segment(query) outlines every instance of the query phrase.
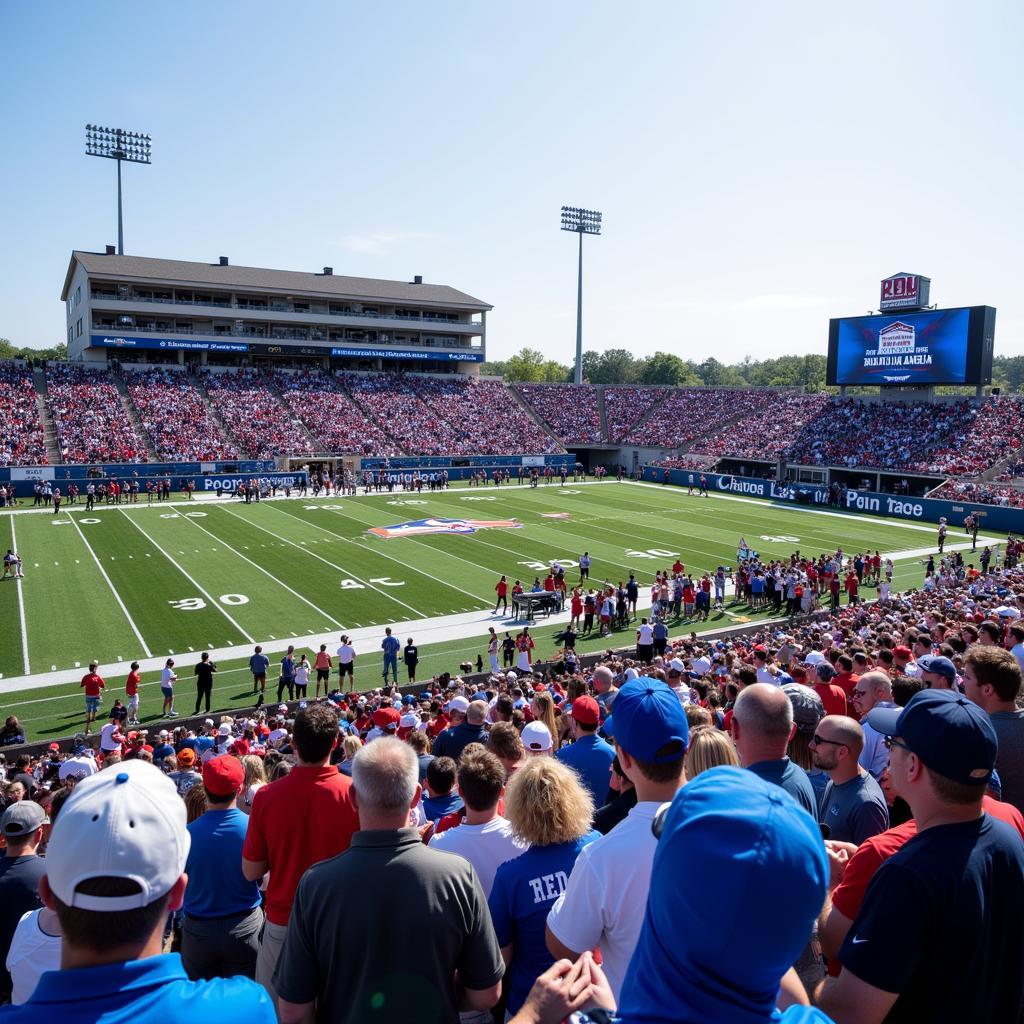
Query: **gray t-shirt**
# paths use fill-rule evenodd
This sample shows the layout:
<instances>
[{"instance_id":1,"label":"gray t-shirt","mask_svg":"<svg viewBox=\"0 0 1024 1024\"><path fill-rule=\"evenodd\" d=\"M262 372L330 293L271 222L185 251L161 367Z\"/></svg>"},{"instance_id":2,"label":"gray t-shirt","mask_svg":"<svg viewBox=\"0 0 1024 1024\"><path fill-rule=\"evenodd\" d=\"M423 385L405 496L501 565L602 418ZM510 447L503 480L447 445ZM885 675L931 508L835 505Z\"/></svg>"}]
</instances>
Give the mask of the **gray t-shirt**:
<instances>
[{"instance_id":1,"label":"gray t-shirt","mask_svg":"<svg viewBox=\"0 0 1024 1024\"><path fill-rule=\"evenodd\" d=\"M1024 709L1011 712L995 712L990 715L990 720L997 735L999 744L996 767L1000 779L1002 800L1011 804L1024 813Z\"/></svg>"},{"instance_id":2,"label":"gray t-shirt","mask_svg":"<svg viewBox=\"0 0 1024 1024\"><path fill-rule=\"evenodd\" d=\"M317 1002L317 1021L333 1024L357 1024L371 1019L459 1024L454 972L467 989L484 990L498 983L504 972L504 964L480 882L468 861L424 846L415 827L397 830L359 831L346 852L315 865L304 874L297 889L286 939L273 981L279 997L294 1003Z\"/></svg>"},{"instance_id":3,"label":"gray t-shirt","mask_svg":"<svg viewBox=\"0 0 1024 1024\"><path fill-rule=\"evenodd\" d=\"M869 773L861 772L854 778L839 785L829 782L822 799L820 823L828 826L830 839L859 845L867 839L889 829L888 810L884 795L879 785Z\"/></svg>"}]
</instances>

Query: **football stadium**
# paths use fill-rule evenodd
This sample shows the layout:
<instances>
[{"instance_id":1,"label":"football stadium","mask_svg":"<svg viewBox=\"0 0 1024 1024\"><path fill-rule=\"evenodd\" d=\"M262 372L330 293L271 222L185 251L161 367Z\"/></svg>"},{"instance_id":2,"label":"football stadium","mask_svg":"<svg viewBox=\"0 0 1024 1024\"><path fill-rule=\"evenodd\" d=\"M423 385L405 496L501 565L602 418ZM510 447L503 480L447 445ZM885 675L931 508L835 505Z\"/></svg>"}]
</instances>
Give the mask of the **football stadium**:
<instances>
[{"instance_id":1,"label":"football stadium","mask_svg":"<svg viewBox=\"0 0 1024 1024\"><path fill-rule=\"evenodd\" d=\"M561 163L580 143L563 117L557 145L543 131L580 57L535 48L544 90L528 117L533 83L498 83L518 30L492 13L421 15L320 9L281 26L273 60L299 77L267 91L248 77L246 103L196 92L190 40L181 68L155 53L152 80L132 93L125 83L75 83L39 47L38 14L6 12L12 37L53 65L70 110L101 103L122 123L178 126L167 171L159 135L84 120L84 152L63 161L64 185L28 158L56 129L38 96L13 116L32 142L10 156L32 258L12 241L0 318L0 1022L187 1020L214 1015L225 1024L1008 1023L1024 1016L1024 363L1015 293L965 222L951 238L927 233L948 212L915 210L925 176L962 195L953 157L921 172L883 238L871 220L893 173L864 165L862 190L822 154L804 154L836 179L824 217L812 186L764 162L775 195L709 122L697 133L708 166L692 166L692 154L671 150L709 208L680 221L680 185L652 160L623 170L591 104L625 140L634 128L586 70L588 147L601 138L607 163L574 171L603 209L563 205ZM795 122L773 143L745 113L774 90L795 119L810 95L773 68L725 89L722 116L746 125L744 144L806 152ZM688 74L652 35L621 34L624 67L649 70L644 89L624 82L632 118L675 114L657 84ZM366 27L414 34L393 40L399 80L427 67L416 112L346 42L344 75L326 43ZM879 108L881 84L812 116L820 137ZM573 273L549 288L552 264L535 234L535 205ZM491 119L485 96L524 155L509 159L509 140L448 132ZM719 47L727 26L686 24L664 6L682 41ZM150 20L116 27L127 46L182 31ZM265 27L212 24L209 38L257 44ZM837 61L861 59L824 13ZM926 76L948 89L947 74L915 40ZM403 159L373 161L355 144L392 145ZM115 179L116 245L112 210L91 207ZM680 253L672 232L690 231L700 255ZM486 22L494 53L465 32ZM196 125L174 119L183 96Z\"/></svg>"}]
</instances>

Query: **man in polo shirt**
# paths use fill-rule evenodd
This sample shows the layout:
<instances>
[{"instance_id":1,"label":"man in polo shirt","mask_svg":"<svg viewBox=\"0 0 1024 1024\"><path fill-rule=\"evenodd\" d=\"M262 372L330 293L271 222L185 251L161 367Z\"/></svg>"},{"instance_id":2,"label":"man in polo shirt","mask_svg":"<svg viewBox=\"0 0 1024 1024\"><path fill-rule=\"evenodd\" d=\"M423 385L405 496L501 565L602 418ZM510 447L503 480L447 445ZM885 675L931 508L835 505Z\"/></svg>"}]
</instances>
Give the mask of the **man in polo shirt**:
<instances>
[{"instance_id":1,"label":"man in polo shirt","mask_svg":"<svg viewBox=\"0 0 1024 1024\"><path fill-rule=\"evenodd\" d=\"M256 645L254 654L249 661L250 672L253 676L253 688L252 693L255 695L258 691L261 695L265 693L266 685L266 675L269 664L269 659L266 655L262 653L262 646Z\"/></svg>"},{"instance_id":2,"label":"man in polo shirt","mask_svg":"<svg viewBox=\"0 0 1024 1024\"><path fill-rule=\"evenodd\" d=\"M610 766L615 757L615 749L596 733L600 722L600 709L596 700L587 694L573 701L569 722L569 729L574 742L559 749L556 754L556 758L575 770L584 786L591 794L595 807L602 807L608 795Z\"/></svg>"},{"instance_id":3,"label":"man in polo shirt","mask_svg":"<svg viewBox=\"0 0 1024 1024\"><path fill-rule=\"evenodd\" d=\"M387 736L361 749L353 760L353 790L358 808L360 828L347 852L310 868L299 884L284 949L274 979L283 1024L320 1020L340 1024L377 1018L391 1021L456 1020L459 1010L486 1012L499 1000L504 965L484 895L474 869L467 861L429 848L422 843L417 829L408 827L409 813L419 800L418 763L410 745ZM358 953L354 955L351 927L358 927ZM397 921L417 922L417 927L391 927Z\"/></svg>"},{"instance_id":4,"label":"man in polo shirt","mask_svg":"<svg viewBox=\"0 0 1024 1024\"><path fill-rule=\"evenodd\" d=\"M249 817L234 805L244 782L244 771L241 761L229 754L209 759L202 768L202 781L209 810L188 826L191 842L186 868L189 883L185 894L181 952L184 968L192 980L240 975L254 979L263 915L258 884L245 878L241 868L241 858Z\"/></svg>"},{"instance_id":5,"label":"man in polo shirt","mask_svg":"<svg viewBox=\"0 0 1024 1024\"><path fill-rule=\"evenodd\" d=\"M275 1024L274 1007L263 990L246 978L237 978L190 982L177 954L161 954L167 915L181 907L187 880L184 869L190 843L184 806L173 786L157 768L141 760L131 760L79 782L61 810L48 843L39 893L45 906L56 912L61 932L61 970L45 972L29 999L21 1005L0 1008L0 1022L15 1024L68 1020L86 1024L102 1021L174 1021L215 1020L220 1024Z\"/></svg>"},{"instance_id":6,"label":"man in polo shirt","mask_svg":"<svg viewBox=\"0 0 1024 1024\"><path fill-rule=\"evenodd\" d=\"M982 803L996 760L998 740L987 714L969 700L951 691L922 690L902 709L875 709L870 713L871 724L891 740L890 775L893 790L911 806L918 833L878 869L839 952L842 974L826 985L818 1006L838 1021L913 1021L946 1022L1019 1020L1024 1006L1024 974L1006 966L1024 963L1024 931L1020 929L1019 908L1024 900L1024 846L1013 828L983 812ZM956 950L955 970L950 968L949 950Z\"/></svg>"},{"instance_id":7,"label":"man in polo shirt","mask_svg":"<svg viewBox=\"0 0 1024 1024\"><path fill-rule=\"evenodd\" d=\"M892 698L892 679L886 672L875 670L863 674L858 680L852 692L852 708L862 722L863 745L859 758L860 763L876 780L880 779L889 761L889 751L884 742L885 738L865 720L869 712L876 707L895 709L896 705Z\"/></svg>"},{"instance_id":8,"label":"man in polo shirt","mask_svg":"<svg viewBox=\"0 0 1024 1024\"><path fill-rule=\"evenodd\" d=\"M741 763L748 770L787 791L817 821L817 806L813 788L806 772L790 760L786 753L789 742L796 730L791 702L781 686L755 682L745 687L737 697L729 724L729 729Z\"/></svg>"},{"instance_id":9,"label":"man in polo shirt","mask_svg":"<svg viewBox=\"0 0 1024 1024\"><path fill-rule=\"evenodd\" d=\"M583 951L601 946L604 970L617 1000L642 926L657 841L651 830L658 807L672 800L684 780L684 765L689 733L685 711L670 686L643 676L624 685L618 694L613 715L605 729L612 733L622 771L635 785L637 801L624 820L599 840L583 848L576 861L563 894L554 903L547 918L546 943L554 958L576 960Z\"/></svg>"},{"instance_id":10,"label":"man in polo shirt","mask_svg":"<svg viewBox=\"0 0 1024 1024\"><path fill-rule=\"evenodd\" d=\"M446 756L457 762L466 746L472 743L486 743L486 731L484 724L488 705L482 701L469 702L464 696L457 696L449 702L446 709L452 725L437 736L433 744L432 753L435 757Z\"/></svg>"},{"instance_id":11,"label":"man in polo shirt","mask_svg":"<svg viewBox=\"0 0 1024 1024\"><path fill-rule=\"evenodd\" d=\"M828 838L857 845L890 827L885 798L877 782L858 762L863 744L863 730L856 721L846 716L828 715L820 721L810 742L814 766L828 773L830 781L822 798L820 822L829 828Z\"/></svg>"},{"instance_id":12,"label":"man in polo shirt","mask_svg":"<svg viewBox=\"0 0 1024 1024\"><path fill-rule=\"evenodd\" d=\"M254 797L242 857L242 870L246 879L255 882L270 870L270 879L266 893L266 920L257 963L256 978L274 996L273 973L283 945L296 888L301 877L309 866L346 850L359 826L350 780L328 763L338 740L337 714L330 706L314 705L298 711L292 736L298 762L288 775L258 790Z\"/></svg>"}]
</instances>

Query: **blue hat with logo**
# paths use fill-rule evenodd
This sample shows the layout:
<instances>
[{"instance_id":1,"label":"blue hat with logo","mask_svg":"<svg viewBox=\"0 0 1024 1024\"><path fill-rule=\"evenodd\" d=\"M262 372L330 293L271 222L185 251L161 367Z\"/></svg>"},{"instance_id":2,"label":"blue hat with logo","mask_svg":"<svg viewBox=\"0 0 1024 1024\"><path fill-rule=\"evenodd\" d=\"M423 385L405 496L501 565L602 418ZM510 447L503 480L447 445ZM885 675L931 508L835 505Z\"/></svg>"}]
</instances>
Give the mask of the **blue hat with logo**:
<instances>
[{"instance_id":1,"label":"blue hat with logo","mask_svg":"<svg viewBox=\"0 0 1024 1024\"><path fill-rule=\"evenodd\" d=\"M818 825L787 792L746 770L721 765L705 771L679 790L665 814L655 855L643 927L620 994L618 1011L623 1021L666 1024L684 1021L725 1021L742 1024L771 1021L780 980L801 952L823 902L829 877L827 857ZM710 886L703 883L708 864L714 864L719 884Z\"/></svg>"},{"instance_id":2,"label":"blue hat with logo","mask_svg":"<svg viewBox=\"0 0 1024 1024\"><path fill-rule=\"evenodd\" d=\"M955 683L957 672L954 664L949 658L942 656L928 655L917 659L917 665L922 672L938 674L947 679L951 684Z\"/></svg>"},{"instance_id":3,"label":"blue hat with logo","mask_svg":"<svg viewBox=\"0 0 1024 1024\"><path fill-rule=\"evenodd\" d=\"M612 716L605 722L604 731L607 736L613 737L618 745L633 757L648 763L662 763L678 759L684 754L689 742L689 730L686 715L676 693L665 682L643 676L626 683L615 696Z\"/></svg>"},{"instance_id":4,"label":"blue hat with logo","mask_svg":"<svg viewBox=\"0 0 1024 1024\"><path fill-rule=\"evenodd\" d=\"M883 735L900 737L907 748L919 757L928 769L958 783L983 786L990 781L998 751L998 739L987 713L976 704L952 690L925 689L917 692L904 708L875 708L866 716L867 723Z\"/></svg>"}]
</instances>

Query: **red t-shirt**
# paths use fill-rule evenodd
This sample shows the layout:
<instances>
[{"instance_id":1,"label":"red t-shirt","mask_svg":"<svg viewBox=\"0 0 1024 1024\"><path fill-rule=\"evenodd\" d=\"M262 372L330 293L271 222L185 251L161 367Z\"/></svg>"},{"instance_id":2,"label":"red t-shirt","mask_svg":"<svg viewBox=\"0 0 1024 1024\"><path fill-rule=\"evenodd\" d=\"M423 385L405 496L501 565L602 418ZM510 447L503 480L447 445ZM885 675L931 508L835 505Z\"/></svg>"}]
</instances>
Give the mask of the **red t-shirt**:
<instances>
[{"instance_id":1,"label":"red t-shirt","mask_svg":"<svg viewBox=\"0 0 1024 1024\"><path fill-rule=\"evenodd\" d=\"M129 672L126 682L126 695L130 697L137 695L140 681L140 673L136 671Z\"/></svg>"},{"instance_id":2,"label":"red t-shirt","mask_svg":"<svg viewBox=\"0 0 1024 1024\"><path fill-rule=\"evenodd\" d=\"M359 829L358 815L351 793L351 781L333 766L311 767L299 765L284 777L259 789L254 798L243 850L245 860L269 863L270 879L266 894L267 919L281 926L287 925L297 885L302 875L310 866L347 850L353 836Z\"/></svg>"},{"instance_id":3,"label":"red t-shirt","mask_svg":"<svg viewBox=\"0 0 1024 1024\"><path fill-rule=\"evenodd\" d=\"M815 683L813 687L822 701L826 715L847 715L847 698L842 688L832 683L820 683Z\"/></svg>"},{"instance_id":4,"label":"red t-shirt","mask_svg":"<svg viewBox=\"0 0 1024 1024\"><path fill-rule=\"evenodd\" d=\"M90 697L99 697L101 689L105 687L105 682L98 674L89 672L85 675L81 681L80 685L85 688L85 696Z\"/></svg>"},{"instance_id":5,"label":"red t-shirt","mask_svg":"<svg viewBox=\"0 0 1024 1024\"><path fill-rule=\"evenodd\" d=\"M499 597L506 597L507 595L508 587L507 582L503 581L499 581L496 585L495 589Z\"/></svg>"}]
</instances>

